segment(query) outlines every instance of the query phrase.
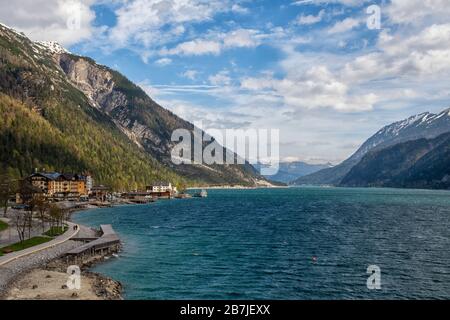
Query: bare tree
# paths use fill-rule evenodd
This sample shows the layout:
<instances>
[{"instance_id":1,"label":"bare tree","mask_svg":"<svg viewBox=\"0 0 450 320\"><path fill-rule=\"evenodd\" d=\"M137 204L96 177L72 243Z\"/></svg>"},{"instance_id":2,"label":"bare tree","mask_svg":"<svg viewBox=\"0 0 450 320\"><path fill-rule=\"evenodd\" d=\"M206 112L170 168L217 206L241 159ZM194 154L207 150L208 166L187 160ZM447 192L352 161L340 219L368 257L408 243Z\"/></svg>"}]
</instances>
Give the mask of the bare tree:
<instances>
[{"instance_id":1,"label":"bare tree","mask_svg":"<svg viewBox=\"0 0 450 320\"><path fill-rule=\"evenodd\" d=\"M54 204L53 204L51 205L50 206L49 213L51 224L51 229L53 229L59 227L61 221L62 221L64 214L63 210L61 208Z\"/></svg>"},{"instance_id":2,"label":"bare tree","mask_svg":"<svg viewBox=\"0 0 450 320\"><path fill-rule=\"evenodd\" d=\"M42 228L42 232L45 232L45 230L46 214L50 207L49 203L47 199L44 195L40 195L36 197L35 197L33 201L40 219Z\"/></svg>"},{"instance_id":3,"label":"bare tree","mask_svg":"<svg viewBox=\"0 0 450 320\"><path fill-rule=\"evenodd\" d=\"M22 211L20 211L14 216L13 223L17 231L21 244L25 239L25 235L28 224L28 218L26 212Z\"/></svg>"},{"instance_id":4,"label":"bare tree","mask_svg":"<svg viewBox=\"0 0 450 320\"><path fill-rule=\"evenodd\" d=\"M28 238L31 238L31 232L32 224L33 212L36 206L35 198L43 192L39 188L35 187L25 180L22 181L20 181L19 186L18 192L21 200L25 206L25 216L27 220L28 232Z\"/></svg>"}]
</instances>

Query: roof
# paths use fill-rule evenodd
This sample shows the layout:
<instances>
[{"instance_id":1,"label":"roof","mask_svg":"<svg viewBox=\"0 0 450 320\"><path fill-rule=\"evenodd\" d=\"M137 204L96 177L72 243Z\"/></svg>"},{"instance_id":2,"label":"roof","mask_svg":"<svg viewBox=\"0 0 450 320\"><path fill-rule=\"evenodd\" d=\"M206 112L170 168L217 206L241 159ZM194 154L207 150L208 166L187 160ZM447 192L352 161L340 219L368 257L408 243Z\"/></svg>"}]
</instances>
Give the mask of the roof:
<instances>
[{"instance_id":1,"label":"roof","mask_svg":"<svg viewBox=\"0 0 450 320\"><path fill-rule=\"evenodd\" d=\"M58 180L82 180L86 181L86 176L80 175L79 174L65 173L62 174L57 172L38 172L29 176L29 178L36 176L41 176L53 181Z\"/></svg>"},{"instance_id":2,"label":"roof","mask_svg":"<svg viewBox=\"0 0 450 320\"><path fill-rule=\"evenodd\" d=\"M153 182L150 186L168 186L172 185L168 182L156 181L157 182Z\"/></svg>"},{"instance_id":3,"label":"roof","mask_svg":"<svg viewBox=\"0 0 450 320\"><path fill-rule=\"evenodd\" d=\"M68 180L72 180L77 177L76 176L76 175L68 173L63 173L65 174L61 174L60 177L60 178Z\"/></svg>"},{"instance_id":4,"label":"roof","mask_svg":"<svg viewBox=\"0 0 450 320\"><path fill-rule=\"evenodd\" d=\"M111 225L100 225L100 228L103 233L103 236L116 235L116 234Z\"/></svg>"},{"instance_id":5,"label":"roof","mask_svg":"<svg viewBox=\"0 0 450 320\"><path fill-rule=\"evenodd\" d=\"M61 174L56 172L48 172L50 173L44 172L38 172L40 173L35 173L29 176L30 178L36 176L41 176L46 178L50 180L55 180L60 177Z\"/></svg>"},{"instance_id":6,"label":"roof","mask_svg":"<svg viewBox=\"0 0 450 320\"><path fill-rule=\"evenodd\" d=\"M106 247L110 245L120 243L120 239L119 238L113 229L111 225L101 225L100 228L102 232L102 236L95 240L73 249L66 254L71 255L77 255L89 250L93 248L97 249Z\"/></svg>"}]
</instances>

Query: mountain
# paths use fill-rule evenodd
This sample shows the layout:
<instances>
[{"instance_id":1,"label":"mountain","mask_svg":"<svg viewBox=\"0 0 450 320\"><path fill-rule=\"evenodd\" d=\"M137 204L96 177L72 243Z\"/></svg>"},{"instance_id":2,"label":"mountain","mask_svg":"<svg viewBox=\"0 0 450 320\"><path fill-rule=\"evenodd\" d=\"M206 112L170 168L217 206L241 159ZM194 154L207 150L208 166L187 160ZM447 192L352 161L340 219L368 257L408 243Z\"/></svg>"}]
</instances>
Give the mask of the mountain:
<instances>
[{"instance_id":1,"label":"mountain","mask_svg":"<svg viewBox=\"0 0 450 320\"><path fill-rule=\"evenodd\" d=\"M322 164L314 165L299 161L293 162L280 162L279 166L279 170L276 175L266 176L266 178L272 181L284 183L289 183L299 178L316 172L326 168L330 168L332 166L329 164ZM255 165L255 168L259 171L262 165Z\"/></svg>"},{"instance_id":2,"label":"mountain","mask_svg":"<svg viewBox=\"0 0 450 320\"><path fill-rule=\"evenodd\" d=\"M171 162L170 152L174 144L170 139L174 129L194 130L193 125L160 106L141 89L119 73L107 67L99 65L89 58L73 55L54 42L33 42L24 35L0 24L0 165L17 177L26 175L35 168L59 171L91 172L97 183L109 184L116 189L141 187L155 180L170 180L176 183L191 184L231 184L254 185L262 179L251 165L190 165L176 166Z\"/></svg>"},{"instance_id":3,"label":"mountain","mask_svg":"<svg viewBox=\"0 0 450 320\"><path fill-rule=\"evenodd\" d=\"M438 114L424 113L410 117L410 118L394 123L383 128L370 138L349 158L340 164L332 168L325 169L307 176L297 179L293 184L300 185L339 185L344 177L349 173L354 166L358 164L361 160L368 152L380 150L403 142L420 139L431 139L450 131L450 108Z\"/></svg>"},{"instance_id":4,"label":"mountain","mask_svg":"<svg viewBox=\"0 0 450 320\"><path fill-rule=\"evenodd\" d=\"M388 187L421 188L450 189L450 133L447 133L432 139L427 139L423 138L398 144L381 150L371 151L365 155L359 163L351 169L349 173L345 176L339 186L358 187Z\"/></svg>"}]
</instances>

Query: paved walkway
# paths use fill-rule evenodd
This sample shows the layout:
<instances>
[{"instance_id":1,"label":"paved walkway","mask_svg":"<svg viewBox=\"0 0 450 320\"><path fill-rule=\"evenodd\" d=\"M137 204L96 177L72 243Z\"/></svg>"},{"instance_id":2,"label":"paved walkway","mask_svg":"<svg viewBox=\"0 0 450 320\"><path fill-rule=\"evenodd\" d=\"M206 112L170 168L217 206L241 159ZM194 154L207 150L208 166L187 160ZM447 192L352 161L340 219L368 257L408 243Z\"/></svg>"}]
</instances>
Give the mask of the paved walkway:
<instances>
[{"instance_id":1,"label":"paved walkway","mask_svg":"<svg viewBox=\"0 0 450 320\"><path fill-rule=\"evenodd\" d=\"M97 230L81 225L78 227L80 228L79 232L77 236L73 238L73 240L80 239L95 239L99 238L99 235Z\"/></svg>"},{"instance_id":2,"label":"paved walkway","mask_svg":"<svg viewBox=\"0 0 450 320\"><path fill-rule=\"evenodd\" d=\"M37 246L36 246L23 250L4 255L5 256L0 257L0 266L3 266L19 258L33 254L49 248L51 248L64 243L77 235L80 230L80 228L78 225L71 222L66 222L69 228L64 234L50 241ZM76 230L74 230L74 226L78 226Z\"/></svg>"}]
</instances>

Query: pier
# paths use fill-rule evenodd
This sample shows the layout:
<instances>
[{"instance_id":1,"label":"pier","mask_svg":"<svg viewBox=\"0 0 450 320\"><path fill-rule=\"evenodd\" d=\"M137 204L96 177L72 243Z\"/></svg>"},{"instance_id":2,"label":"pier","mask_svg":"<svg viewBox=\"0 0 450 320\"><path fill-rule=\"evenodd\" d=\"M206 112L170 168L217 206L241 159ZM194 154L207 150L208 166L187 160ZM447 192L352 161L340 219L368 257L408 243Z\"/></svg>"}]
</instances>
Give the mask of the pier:
<instances>
[{"instance_id":1,"label":"pier","mask_svg":"<svg viewBox=\"0 0 450 320\"><path fill-rule=\"evenodd\" d=\"M94 240L88 241L94 238L83 237L78 239L74 238L73 240L88 242L81 246L75 248L67 252L65 259L68 264L74 264L83 263L89 260L98 256L103 256L114 253L119 251L120 247L120 239L113 229L111 225L101 225L100 230L101 236Z\"/></svg>"}]
</instances>

